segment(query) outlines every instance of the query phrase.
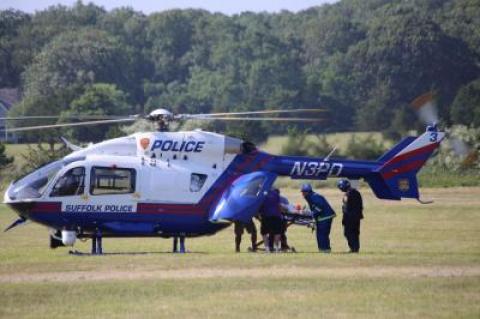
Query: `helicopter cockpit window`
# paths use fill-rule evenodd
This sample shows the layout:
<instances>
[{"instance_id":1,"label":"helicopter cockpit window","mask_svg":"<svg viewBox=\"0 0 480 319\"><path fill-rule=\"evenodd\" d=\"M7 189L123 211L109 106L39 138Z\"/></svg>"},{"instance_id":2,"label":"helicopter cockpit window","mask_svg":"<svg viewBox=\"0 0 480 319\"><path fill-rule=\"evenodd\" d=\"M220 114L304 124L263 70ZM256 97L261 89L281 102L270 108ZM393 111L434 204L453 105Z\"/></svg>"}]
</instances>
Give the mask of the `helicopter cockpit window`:
<instances>
[{"instance_id":1,"label":"helicopter cockpit window","mask_svg":"<svg viewBox=\"0 0 480 319\"><path fill-rule=\"evenodd\" d=\"M85 173L85 167L77 167L69 170L61 177L57 181L54 186L50 196L54 197L57 196L69 196L82 195L84 191Z\"/></svg>"},{"instance_id":2,"label":"helicopter cockpit window","mask_svg":"<svg viewBox=\"0 0 480 319\"><path fill-rule=\"evenodd\" d=\"M134 169L120 168L93 167L91 172L90 185L90 192L92 195L121 194L134 193L135 189L136 172Z\"/></svg>"},{"instance_id":3,"label":"helicopter cockpit window","mask_svg":"<svg viewBox=\"0 0 480 319\"><path fill-rule=\"evenodd\" d=\"M266 178L263 176L258 176L250 181L245 185L239 188L238 192L240 196L251 196L255 197L259 196Z\"/></svg>"},{"instance_id":4,"label":"helicopter cockpit window","mask_svg":"<svg viewBox=\"0 0 480 319\"><path fill-rule=\"evenodd\" d=\"M207 178L207 174L192 173L191 176L190 191L193 192L198 192L203 186Z\"/></svg>"}]
</instances>

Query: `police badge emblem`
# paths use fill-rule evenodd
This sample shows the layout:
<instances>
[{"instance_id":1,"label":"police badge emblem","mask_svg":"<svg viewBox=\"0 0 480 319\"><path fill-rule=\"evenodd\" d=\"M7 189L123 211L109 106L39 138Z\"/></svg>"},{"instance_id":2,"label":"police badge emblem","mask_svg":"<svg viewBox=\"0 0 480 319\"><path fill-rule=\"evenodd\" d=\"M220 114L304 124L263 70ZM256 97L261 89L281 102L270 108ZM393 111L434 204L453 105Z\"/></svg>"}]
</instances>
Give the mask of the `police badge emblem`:
<instances>
[{"instance_id":1,"label":"police badge emblem","mask_svg":"<svg viewBox=\"0 0 480 319\"><path fill-rule=\"evenodd\" d=\"M407 179L399 179L398 182L398 186L400 191L405 192L409 190L410 189L409 180Z\"/></svg>"}]
</instances>

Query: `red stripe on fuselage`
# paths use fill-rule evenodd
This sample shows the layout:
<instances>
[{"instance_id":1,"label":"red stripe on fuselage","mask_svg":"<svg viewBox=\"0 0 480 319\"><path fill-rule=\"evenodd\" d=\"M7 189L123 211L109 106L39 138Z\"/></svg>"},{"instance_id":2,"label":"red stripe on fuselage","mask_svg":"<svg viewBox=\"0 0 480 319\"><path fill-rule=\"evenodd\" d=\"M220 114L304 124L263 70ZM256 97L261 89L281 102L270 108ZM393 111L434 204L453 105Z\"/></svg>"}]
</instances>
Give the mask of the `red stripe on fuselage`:
<instances>
[{"instance_id":1,"label":"red stripe on fuselage","mask_svg":"<svg viewBox=\"0 0 480 319\"><path fill-rule=\"evenodd\" d=\"M431 152L437 148L439 144L439 142L431 144L430 144L424 147L416 149L406 153L393 158L384 165L381 169L382 170L383 170L389 166L411 157L426 153Z\"/></svg>"},{"instance_id":2,"label":"red stripe on fuselage","mask_svg":"<svg viewBox=\"0 0 480 319\"><path fill-rule=\"evenodd\" d=\"M31 211L33 213L60 213L61 211L61 202L36 202L32 208Z\"/></svg>"},{"instance_id":3,"label":"red stripe on fuselage","mask_svg":"<svg viewBox=\"0 0 480 319\"><path fill-rule=\"evenodd\" d=\"M419 168L427 161L425 160L416 160L418 161L413 161L405 165L387 172L381 174L384 179L391 179L391 178L403 173L406 173Z\"/></svg>"}]
</instances>

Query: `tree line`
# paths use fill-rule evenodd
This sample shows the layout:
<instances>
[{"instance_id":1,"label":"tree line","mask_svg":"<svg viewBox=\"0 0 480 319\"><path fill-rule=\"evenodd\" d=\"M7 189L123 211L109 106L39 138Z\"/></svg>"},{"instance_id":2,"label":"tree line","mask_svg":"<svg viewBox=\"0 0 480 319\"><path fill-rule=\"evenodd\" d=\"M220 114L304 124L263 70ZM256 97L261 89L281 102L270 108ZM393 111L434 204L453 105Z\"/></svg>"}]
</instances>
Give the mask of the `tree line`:
<instances>
[{"instance_id":1,"label":"tree line","mask_svg":"<svg viewBox=\"0 0 480 319\"><path fill-rule=\"evenodd\" d=\"M428 90L436 90L440 115L445 125L458 124L480 127L480 0L344 0L333 4L314 7L299 12L261 13L246 12L231 16L200 10L170 10L147 15L129 8L121 8L108 11L101 7L79 1L71 7L56 6L31 14L15 10L0 10L0 87L13 87L21 89L23 99L11 109L10 115L66 115L71 114L118 115L145 113L160 107L177 112L199 113L287 108L321 108L326 110L324 123L305 126L312 132L348 130L382 130L397 134L420 126L408 102ZM271 133L286 133L286 127L267 123L215 123L207 123L207 128L259 141ZM66 133L81 141L96 141L120 134L118 128L100 127L70 130ZM26 139L55 136L60 132L43 132L22 136ZM29 121L18 125L35 125L41 122Z\"/></svg>"}]
</instances>

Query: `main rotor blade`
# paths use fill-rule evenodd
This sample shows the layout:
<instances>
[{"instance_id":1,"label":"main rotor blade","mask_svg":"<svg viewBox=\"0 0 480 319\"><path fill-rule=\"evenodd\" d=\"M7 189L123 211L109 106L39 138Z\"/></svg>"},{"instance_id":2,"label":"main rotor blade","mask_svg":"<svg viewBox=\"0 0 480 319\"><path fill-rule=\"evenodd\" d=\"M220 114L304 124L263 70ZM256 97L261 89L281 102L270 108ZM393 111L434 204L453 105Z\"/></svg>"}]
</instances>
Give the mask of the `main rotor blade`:
<instances>
[{"instance_id":1,"label":"main rotor blade","mask_svg":"<svg viewBox=\"0 0 480 319\"><path fill-rule=\"evenodd\" d=\"M415 109L420 120L427 125L438 124L440 120L438 114L438 108L434 97L435 93L430 91L421 95L411 102L411 106ZM450 143L450 145L454 152L458 156L466 156L469 152L469 148L466 143L459 138L455 136L450 135L448 136Z\"/></svg>"},{"instance_id":2,"label":"main rotor blade","mask_svg":"<svg viewBox=\"0 0 480 319\"><path fill-rule=\"evenodd\" d=\"M261 117L257 118L251 117L211 117L213 118L205 117L191 118L193 120L208 120L212 121L217 120L230 121L228 120L235 121L267 121L290 122L321 122L325 120L323 119L307 118L288 118L266 117Z\"/></svg>"},{"instance_id":3,"label":"main rotor blade","mask_svg":"<svg viewBox=\"0 0 480 319\"><path fill-rule=\"evenodd\" d=\"M267 114L273 114L290 113L294 113L317 112L325 112L325 110L323 109L295 109L289 110L286 109L282 110L266 110L256 111L234 112L215 113L193 114L180 114L181 116L202 117L211 117L235 115L244 115Z\"/></svg>"},{"instance_id":4,"label":"main rotor blade","mask_svg":"<svg viewBox=\"0 0 480 319\"><path fill-rule=\"evenodd\" d=\"M55 128L68 127L85 126L89 126L101 124L109 124L127 122L131 122L137 120L134 118L126 118L122 119L107 120L99 121L90 121L74 123L66 123L49 125L35 126L15 128L7 129L8 132L14 132L29 131L43 129Z\"/></svg>"},{"instance_id":5,"label":"main rotor blade","mask_svg":"<svg viewBox=\"0 0 480 319\"><path fill-rule=\"evenodd\" d=\"M435 100L435 95L433 91L429 91L419 96L413 100L410 104L416 111L418 116L421 121L427 125L431 125L439 122L439 119L437 107Z\"/></svg>"},{"instance_id":6,"label":"main rotor blade","mask_svg":"<svg viewBox=\"0 0 480 319\"><path fill-rule=\"evenodd\" d=\"M0 120L20 120L41 119L72 119L85 120L92 119L92 120L96 119L100 120L113 119L122 119L126 117L124 116L106 115L78 115L60 116L41 115L37 116L27 116L5 117L0 117Z\"/></svg>"}]
</instances>

